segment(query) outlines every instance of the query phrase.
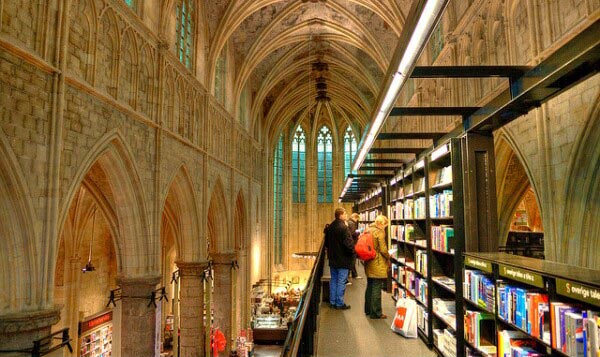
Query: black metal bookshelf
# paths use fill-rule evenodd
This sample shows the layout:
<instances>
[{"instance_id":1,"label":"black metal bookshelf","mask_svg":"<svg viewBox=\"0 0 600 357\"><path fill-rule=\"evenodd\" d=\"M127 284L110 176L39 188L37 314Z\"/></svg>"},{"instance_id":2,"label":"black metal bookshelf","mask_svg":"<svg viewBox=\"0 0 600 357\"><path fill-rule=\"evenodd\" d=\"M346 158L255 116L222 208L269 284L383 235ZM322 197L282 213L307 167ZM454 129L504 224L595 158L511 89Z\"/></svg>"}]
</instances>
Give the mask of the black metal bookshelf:
<instances>
[{"instance_id":1,"label":"black metal bookshelf","mask_svg":"<svg viewBox=\"0 0 600 357\"><path fill-rule=\"evenodd\" d=\"M555 345L554 337L556 333L554 323L549 323L550 333L550 340L541 338L514 323L503 318L500 314L498 291L500 285L507 284L520 287L529 293L534 292L542 293L548 296L548 304L552 310L552 303L565 303L582 310L600 311L600 271L583 268L550 261L502 253L486 253L464 252L465 265L474 270L478 266L485 270L485 265L491 266L491 276L495 285L494 312L496 330L510 330L519 331L535 342L537 347L541 352L551 356L560 357L568 356L568 354ZM466 305L473 309L490 312L473 302L465 299ZM499 348L497 339L493 343Z\"/></svg>"}]
</instances>

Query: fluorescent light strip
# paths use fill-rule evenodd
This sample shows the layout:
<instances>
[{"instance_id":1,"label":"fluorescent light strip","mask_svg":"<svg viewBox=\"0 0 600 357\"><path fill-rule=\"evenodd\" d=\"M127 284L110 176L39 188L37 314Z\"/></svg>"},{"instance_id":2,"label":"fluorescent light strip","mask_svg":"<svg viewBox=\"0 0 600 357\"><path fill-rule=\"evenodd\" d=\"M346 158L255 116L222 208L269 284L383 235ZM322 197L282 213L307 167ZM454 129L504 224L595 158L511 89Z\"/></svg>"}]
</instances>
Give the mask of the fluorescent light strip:
<instances>
[{"instance_id":1,"label":"fluorescent light strip","mask_svg":"<svg viewBox=\"0 0 600 357\"><path fill-rule=\"evenodd\" d=\"M353 170L358 171L365 159L367 154L371 147L387 116L395 103L400 91L408 78L409 74L426 42L440 13L446 5L449 0L428 0L425 5L410 38L407 46L390 83L386 90L384 98L375 112L375 117L367 135L355 159Z\"/></svg>"},{"instance_id":2,"label":"fluorescent light strip","mask_svg":"<svg viewBox=\"0 0 600 357\"><path fill-rule=\"evenodd\" d=\"M450 148L450 144L445 144L432 152L431 155L431 160L434 161L443 156L444 155L449 152Z\"/></svg>"}]
</instances>

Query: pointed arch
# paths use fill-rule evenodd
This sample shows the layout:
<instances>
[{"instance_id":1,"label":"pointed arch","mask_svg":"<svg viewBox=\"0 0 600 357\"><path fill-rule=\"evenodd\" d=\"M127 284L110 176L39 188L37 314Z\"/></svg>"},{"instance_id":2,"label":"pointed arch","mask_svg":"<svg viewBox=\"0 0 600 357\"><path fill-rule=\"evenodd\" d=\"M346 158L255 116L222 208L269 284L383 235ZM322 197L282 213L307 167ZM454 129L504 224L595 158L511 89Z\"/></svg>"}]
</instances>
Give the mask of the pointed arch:
<instances>
[{"instance_id":1,"label":"pointed arch","mask_svg":"<svg viewBox=\"0 0 600 357\"><path fill-rule=\"evenodd\" d=\"M38 250L35 243L36 234L33 223L34 211L26 183L16 159L2 131L0 129L0 198L0 242L0 274L4 277L0 281L0 288L3 292L0 296L0 315L38 307L40 295L38 280L39 272L34 260Z\"/></svg>"},{"instance_id":2,"label":"pointed arch","mask_svg":"<svg viewBox=\"0 0 600 357\"><path fill-rule=\"evenodd\" d=\"M96 43L96 72L95 77L96 85L107 93L116 98L117 97L116 88L120 42L121 42L120 33L118 26L117 17L111 8L107 7L100 16L98 35Z\"/></svg>"},{"instance_id":3,"label":"pointed arch","mask_svg":"<svg viewBox=\"0 0 600 357\"><path fill-rule=\"evenodd\" d=\"M241 189L238 193L236 200L236 205L234 219L234 225L235 247L236 250L245 250L248 246L248 242L247 238L249 237L248 230L248 214L245 201L244 194Z\"/></svg>"},{"instance_id":4,"label":"pointed arch","mask_svg":"<svg viewBox=\"0 0 600 357\"><path fill-rule=\"evenodd\" d=\"M344 144L344 178L346 178L351 172L352 165L354 161L354 158L357 152L357 143L356 136L350 124L348 124L346 129L344 132L343 142Z\"/></svg>"},{"instance_id":5,"label":"pointed arch","mask_svg":"<svg viewBox=\"0 0 600 357\"><path fill-rule=\"evenodd\" d=\"M569 175L566 182L565 189L566 204L564 209L565 215L565 222L561 241L557 248L557 258L562 253L561 261L567 261L571 264L582 266L592 269L600 269L600 259L597 248L600 243L600 224L596 213L600 210L600 158L600 96L598 96L592 108L587 121L580 133L573 151L572 159L569 165Z\"/></svg>"},{"instance_id":6,"label":"pointed arch","mask_svg":"<svg viewBox=\"0 0 600 357\"><path fill-rule=\"evenodd\" d=\"M523 199L528 190L531 188L535 195L535 200L543 218L543 213L538 189L526 160L514 140L505 129L500 129L495 139L496 175L498 204L499 220L499 245L505 245L507 236L511 226L512 220L519 204Z\"/></svg>"},{"instance_id":7,"label":"pointed arch","mask_svg":"<svg viewBox=\"0 0 600 357\"><path fill-rule=\"evenodd\" d=\"M334 140L332 130L326 125L322 125L318 132L316 141L317 151L317 171L318 181L317 190L318 203L332 203L333 179L333 160Z\"/></svg>"},{"instance_id":8,"label":"pointed arch","mask_svg":"<svg viewBox=\"0 0 600 357\"><path fill-rule=\"evenodd\" d=\"M186 166L182 163L174 173L169 181L162 205L163 224L170 224L174 239L177 252L177 259L185 262L198 261L205 255L204 248L206 245L200 241L199 212L193 182Z\"/></svg>"},{"instance_id":9,"label":"pointed arch","mask_svg":"<svg viewBox=\"0 0 600 357\"><path fill-rule=\"evenodd\" d=\"M207 226L209 249L209 255L219 253L230 252L233 248L233 243L227 233L228 221L229 223L225 198L222 181L219 177L215 183L212 190L208 212L207 222Z\"/></svg>"},{"instance_id":10,"label":"pointed arch","mask_svg":"<svg viewBox=\"0 0 600 357\"><path fill-rule=\"evenodd\" d=\"M156 269L156 261L157 251L150 233L144 200L145 196L139 175L134 163L133 155L119 132L115 130L106 135L91 149L82 162L71 184L66 193L66 197L62 204L59 217L59 231L62 231L71 204L78 190L88 175L92 173L104 183L100 189L106 203L116 215L115 249L119 273L131 276L147 275ZM53 267L55 262L58 240L52 243L51 258Z\"/></svg>"},{"instance_id":11,"label":"pointed arch","mask_svg":"<svg viewBox=\"0 0 600 357\"><path fill-rule=\"evenodd\" d=\"M291 152L292 158L292 199L293 203L306 203L306 154L307 140L305 132L300 124L295 131L292 141L292 148Z\"/></svg>"}]
</instances>

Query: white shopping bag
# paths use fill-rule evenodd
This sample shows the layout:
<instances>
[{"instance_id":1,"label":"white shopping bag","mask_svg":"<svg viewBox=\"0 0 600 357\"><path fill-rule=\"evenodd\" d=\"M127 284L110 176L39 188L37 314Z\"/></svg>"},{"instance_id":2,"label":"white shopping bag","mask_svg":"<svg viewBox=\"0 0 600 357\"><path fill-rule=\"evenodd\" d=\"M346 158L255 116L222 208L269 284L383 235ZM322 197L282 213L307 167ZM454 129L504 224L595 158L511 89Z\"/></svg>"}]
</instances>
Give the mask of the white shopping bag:
<instances>
[{"instance_id":1,"label":"white shopping bag","mask_svg":"<svg viewBox=\"0 0 600 357\"><path fill-rule=\"evenodd\" d=\"M396 312L390 328L395 332L407 338L417 338L417 308L415 300L408 298L399 298L396 305Z\"/></svg>"}]
</instances>

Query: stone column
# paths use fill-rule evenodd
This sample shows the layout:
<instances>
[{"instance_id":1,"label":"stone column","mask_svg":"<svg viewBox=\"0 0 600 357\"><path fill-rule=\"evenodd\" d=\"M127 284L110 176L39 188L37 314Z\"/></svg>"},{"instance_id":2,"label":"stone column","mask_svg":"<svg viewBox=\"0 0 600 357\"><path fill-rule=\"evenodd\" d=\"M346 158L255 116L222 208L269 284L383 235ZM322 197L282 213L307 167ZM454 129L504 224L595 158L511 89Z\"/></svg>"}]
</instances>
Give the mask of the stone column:
<instances>
[{"instance_id":1,"label":"stone column","mask_svg":"<svg viewBox=\"0 0 600 357\"><path fill-rule=\"evenodd\" d=\"M224 334L228 342L223 355L228 356L231 349L231 342L233 338L232 334L237 332L232 331L231 325L232 317L232 262L235 258L234 253L219 253L213 255L214 283L214 309L215 315L214 320L214 326L219 328Z\"/></svg>"},{"instance_id":2,"label":"stone column","mask_svg":"<svg viewBox=\"0 0 600 357\"><path fill-rule=\"evenodd\" d=\"M160 342L155 340L156 318L156 311L153 305L148 306L151 293L156 289L156 285L160 282L160 276L154 277L126 278L118 278L118 284L122 289L121 310L121 356L155 356L156 343Z\"/></svg>"},{"instance_id":3,"label":"stone column","mask_svg":"<svg viewBox=\"0 0 600 357\"><path fill-rule=\"evenodd\" d=\"M51 327L60 320L60 309L56 308L54 309L15 313L0 316L0 350L12 350L31 349L33 346L33 341L48 336L51 332ZM23 356L22 352L13 354L6 354L6 356ZM70 334L74 333L70 330Z\"/></svg>"},{"instance_id":4,"label":"stone column","mask_svg":"<svg viewBox=\"0 0 600 357\"><path fill-rule=\"evenodd\" d=\"M204 292L203 281L204 271L208 266L208 262L176 262L179 271L180 283L180 336L179 340L180 352L180 357L190 357L205 356L205 329L203 321L204 299Z\"/></svg>"}]
</instances>

